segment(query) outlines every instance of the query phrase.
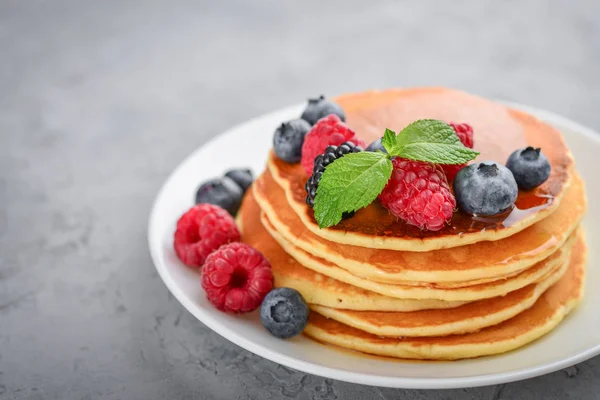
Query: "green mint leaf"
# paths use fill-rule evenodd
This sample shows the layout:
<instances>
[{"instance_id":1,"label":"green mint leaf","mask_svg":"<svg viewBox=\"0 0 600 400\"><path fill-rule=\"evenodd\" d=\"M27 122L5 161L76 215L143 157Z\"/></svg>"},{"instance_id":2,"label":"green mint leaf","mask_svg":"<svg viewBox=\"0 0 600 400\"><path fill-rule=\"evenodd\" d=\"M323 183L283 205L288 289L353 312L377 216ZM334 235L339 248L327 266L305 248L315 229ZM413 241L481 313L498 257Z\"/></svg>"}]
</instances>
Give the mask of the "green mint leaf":
<instances>
[{"instance_id":1,"label":"green mint leaf","mask_svg":"<svg viewBox=\"0 0 600 400\"><path fill-rule=\"evenodd\" d=\"M387 155L382 152L361 152L348 154L336 160L326 168L319 183L314 206L314 215L320 228L326 228L336 225L341 221L343 213L354 211L367 206L376 199L387 183L391 175L393 166Z\"/></svg>"},{"instance_id":2,"label":"green mint leaf","mask_svg":"<svg viewBox=\"0 0 600 400\"><path fill-rule=\"evenodd\" d=\"M462 164L474 159L479 153L464 146L451 126L439 120L424 119L415 121L403 129L396 138L396 143L394 147L394 153L390 152L390 155L403 157L404 158L440 164Z\"/></svg>"},{"instance_id":3,"label":"green mint leaf","mask_svg":"<svg viewBox=\"0 0 600 400\"><path fill-rule=\"evenodd\" d=\"M397 136L395 132L389 129L386 129L385 133L382 139L382 144L389 154L391 154L395 152L401 150L396 148L397 146Z\"/></svg>"}]
</instances>

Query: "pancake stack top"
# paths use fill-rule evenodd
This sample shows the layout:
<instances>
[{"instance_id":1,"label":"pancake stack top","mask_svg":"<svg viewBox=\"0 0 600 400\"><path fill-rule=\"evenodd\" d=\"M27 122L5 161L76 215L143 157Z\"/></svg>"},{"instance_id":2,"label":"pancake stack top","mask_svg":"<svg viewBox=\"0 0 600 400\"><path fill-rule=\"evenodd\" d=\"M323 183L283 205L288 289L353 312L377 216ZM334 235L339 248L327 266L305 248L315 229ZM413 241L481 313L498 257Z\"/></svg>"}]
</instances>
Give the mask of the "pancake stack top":
<instances>
[{"instance_id":1,"label":"pancake stack top","mask_svg":"<svg viewBox=\"0 0 600 400\"><path fill-rule=\"evenodd\" d=\"M312 209L306 205L304 187L308 177L301 165L284 162L271 153L265 170L245 196L239 216L244 241L256 247L271 260L276 286L291 287L300 291L310 305L311 315L305 334L320 341L372 354L401 358L434 359L458 359L505 352L527 344L553 329L582 297L585 272L586 250L583 233L579 225L586 208L585 187L575 169L571 154L558 131L532 116L466 93L440 88L419 89L374 91L341 96L335 100L345 110L348 126L367 143L381 137L386 128L398 130L418 119L468 122L475 131L475 149L481 153L478 160L492 160L502 165L515 149L527 146L542 147L553 168L549 179L532 191L521 191L511 212L491 217L475 217L456 210L444 229L435 232L422 230L397 219L376 201L333 227L319 229Z\"/></svg>"}]
</instances>

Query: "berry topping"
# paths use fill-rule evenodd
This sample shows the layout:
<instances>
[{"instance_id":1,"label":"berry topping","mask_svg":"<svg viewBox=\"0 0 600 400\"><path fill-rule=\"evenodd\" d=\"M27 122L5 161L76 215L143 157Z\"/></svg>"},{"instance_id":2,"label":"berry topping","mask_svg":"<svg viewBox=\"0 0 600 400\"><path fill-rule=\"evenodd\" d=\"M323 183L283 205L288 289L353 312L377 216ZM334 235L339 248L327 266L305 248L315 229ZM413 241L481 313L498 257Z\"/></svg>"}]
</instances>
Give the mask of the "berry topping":
<instances>
[{"instance_id":1,"label":"berry topping","mask_svg":"<svg viewBox=\"0 0 600 400\"><path fill-rule=\"evenodd\" d=\"M323 118L316 123L308 133L305 138L302 148L302 165L307 175L311 174L313 170L315 158L319 155L323 153L328 146L338 146L343 143L349 141L358 146L364 147L364 142L356 137L355 133L346 125L340 119L337 115L330 115Z\"/></svg>"},{"instance_id":2,"label":"berry topping","mask_svg":"<svg viewBox=\"0 0 600 400\"><path fill-rule=\"evenodd\" d=\"M449 123L449 125L453 127L458 137L464 146L469 148L473 148L474 144L473 132L473 128L469 125L465 123L458 124L454 123ZM442 165L442 169L443 169L449 182L453 182L453 180L459 170L463 168L468 164L465 163L463 164L456 164Z\"/></svg>"},{"instance_id":3,"label":"berry topping","mask_svg":"<svg viewBox=\"0 0 600 400\"><path fill-rule=\"evenodd\" d=\"M216 205L228 211L231 215L235 216L241 204L243 193L242 188L233 180L227 177L212 179L202 184L197 191L195 200L196 204L207 203Z\"/></svg>"},{"instance_id":4,"label":"berry topping","mask_svg":"<svg viewBox=\"0 0 600 400\"><path fill-rule=\"evenodd\" d=\"M550 163L546 156L542 153L540 148L526 147L526 148L517 150L511 154L507 161L506 166L513 174L519 188L525 190L530 190L540 185L546 181L550 175L551 169Z\"/></svg>"},{"instance_id":5,"label":"berry topping","mask_svg":"<svg viewBox=\"0 0 600 400\"><path fill-rule=\"evenodd\" d=\"M345 142L338 146L328 146L325 150L325 152L314 159L314 163L313 172L311 176L305 184L305 189L307 193L306 202L309 207L314 207L314 201L320 180L326 167L337 159L347 154L363 151L363 149L351 142Z\"/></svg>"},{"instance_id":6,"label":"berry topping","mask_svg":"<svg viewBox=\"0 0 600 400\"><path fill-rule=\"evenodd\" d=\"M463 145L469 148L474 148L474 141L473 128L469 124L465 123L456 123L450 122L449 125L453 127L456 133Z\"/></svg>"},{"instance_id":7,"label":"berry topping","mask_svg":"<svg viewBox=\"0 0 600 400\"><path fill-rule=\"evenodd\" d=\"M249 169L233 169L225 173L225 177L228 177L236 183L241 187L244 193L250 186L254 180L252 171Z\"/></svg>"},{"instance_id":8,"label":"berry topping","mask_svg":"<svg viewBox=\"0 0 600 400\"><path fill-rule=\"evenodd\" d=\"M275 131L273 138L273 146L277 157L286 162L291 163L295 163L300 162L302 155L302 149L305 137L311 128L311 124L302 119L296 119L281 124Z\"/></svg>"},{"instance_id":9,"label":"berry topping","mask_svg":"<svg viewBox=\"0 0 600 400\"><path fill-rule=\"evenodd\" d=\"M511 208L517 198L518 192L517 184L510 170L503 166L492 162L482 162L467 166L459 171L455 177L453 186L457 203L460 209L469 214L475 215L488 216L498 214Z\"/></svg>"},{"instance_id":10,"label":"berry topping","mask_svg":"<svg viewBox=\"0 0 600 400\"><path fill-rule=\"evenodd\" d=\"M220 248L209 255L202 271L202 285L207 295L208 300L219 310L234 313L243 313L252 311L259 307L267 294L273 288L273 276L270 263L263 254L249 245L242 243L231 243Z\"/></svg>"},{"instance_id":11,"label":"berry topping","mask_svg":"<svg viewBox=\"0 0 600 400\"><path fill-rule=\"evenodd\" d=\"M393 170L390 180L379 196L380 202L393 214L409 224L417 226L421 229L435 231L439 230L451 219L456 203L455 199L450 190L446 177L438 165L419 161L414 161L397 157L392 160Z\"/></svg>"},{"instance_id":12,"label":"berry topping","mask_svg":"<svg viewBox=\"0 0 600 400\"><path fill-rule=\"evenodd\" d=\"M231 215L221 208L217 206L209 204L198 204L181 216L177 223L176 231L174 235L174 245L175 251L180 260L185 264L192 267L201 267L204 263L209 254L223 245L232 242L240 241L240 233Z\"/></svg>"},{"instance_id":13,"label":"berry topping","mask_svg":"<svg viewBox=\"0 0 600 400\"><path fill-rule=\"evenodd\" d=\"M382 138L379 138L371 143L366 149L366 151L371 152L381 151L385 153L387 153L387 151L383 145L382 142Z\"/></svg>"},{"instance_id":14,"label":"berry topping","mask_svg":"<svg viewBox=\"0 0 600 400\"><path fill-rule=\"evenodd\" d=\"M306 107L301 116L303 120L307 121L310 125L314 125L318 120L331 114L337 115L341 121L345 121L345 113L340 105L327 99L322 95L316 98L310 98Z\"/></svg>"},{"instance_id":15,"label":"berry topping","mask_svg":"<svg viewBox=\"0 0 600 400\"><path fill-rule=\"evenodd\" d=\"M309 315L309 309L305 300L299 292L290 288L278 288L273 290L265 297L261 306L260 315L260 319L263 325L270 333L279 338L285 339L290 338L299 334L303 331L307 324Z\"/></svg>"}]
</instances>

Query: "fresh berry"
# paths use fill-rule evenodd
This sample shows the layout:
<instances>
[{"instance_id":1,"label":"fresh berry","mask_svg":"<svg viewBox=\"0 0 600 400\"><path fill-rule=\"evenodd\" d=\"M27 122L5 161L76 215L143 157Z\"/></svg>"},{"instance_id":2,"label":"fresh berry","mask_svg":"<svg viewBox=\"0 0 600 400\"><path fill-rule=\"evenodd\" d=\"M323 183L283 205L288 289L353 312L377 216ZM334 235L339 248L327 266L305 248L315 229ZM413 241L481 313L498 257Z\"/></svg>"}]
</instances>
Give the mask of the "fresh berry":
<instances>
[{"instance_id":1,"label":"fresh berry","mask_svg":"<svg viewBox=\"0 0 600 400\"><path fill-rule=\"evenodd\" d=\"M446 177L438 165L419 161L414 161L397 157L392 160L393 170L390 180L379 196L380 201L391 213L411 225L415 225L421 229L435 231L442 229L445 223L451 219L456 203L455 199L450 190Z\"/></svg>"},{"instance_id":2,"label":"fresh berry","mask_svg":"<svg viewBox=\"0 0 600 400\"><path fill-rule=\"evenodd\" d=\"M240 186L244 193L250 186L254 180L252 171L249 169L233 169L225 173L225 177L228 177Z\"/></svg>"},{"instance_id":3,"label":"fresh berry","mask_svg":"<svg viewBox=\"0 0 600 400\"><path fill-rule=\"evenodd\" d=\"M247 244L241 243L231 243L220 248L209 255L202 271L202 285L210 302L219 310L234 313L243 313L252 311L259 307L267 294L273 288L273 277L271 265L262 253Z\"/></svg>"},{"instance_id":4,"label":"fresh berry","mask_svg":"<svg viewBox=\"0 0 600 400\"><path fill-rule=\"evenodd\" d=\"M468 124L464 123L458 124L452 122L448 124L453 127L457 135L461 141L464 146L469 148L473 148L474 144L473 132L473 128ZM448 182L453 182L454 178L460 169L464 168L468 164L455 164L453 165L443 165L441 166L445 173L447 178Z\"/></svg>"},{"instance_id":5,"label":"fresh berry","mask_svg":"<svg viewBox=\"0 0 600 400\"><path fill-rule=\"evenodd\" d=\"M306 107L301 116L303 120L307 121L310 125L314 125L320 119L331 114L335 114L343 121L345 121L345 115L344 111L340 105L327 99L322 95L316 98L310 98Z\"/></svg>"},{"instance_id":6,"label":"fresh berry","mask_svg":"<svg viewBox=\"0 0 600 400\"><path fill-rule=\"evenodd\" d=\"M196 195L196 204L205 203L213 204L219 206L228 211L231 215L235 216L241 204L243 193L242 188L233 180L227 177L212 179L202 184L198 189Z\"/></svg>"},{"instance_id":7,"label":"fresh berry","mask_svg":"<svg viewBox=\"0 0 600 400\"><path fill-rule=\"evenodd\" d=\"M277 288L268 293L262 303L260 313L260 320L264 327L273 335L279 338L285 339L290 338L299 334L304 330L307 324L310 311L306 302L299 292L290 288Z\"/></svg>"},{"instance_id":8,"label":"fresh berry","mask_svg":"<svg viewBox=\"0 0 600 400\"><path fill-rule=\"evenodd\" d=\"M201 267L204 263L209 254L223 245L232 242L240 241L240 233L231 215L221 208L217 206L209 204L198 204L190 209L178 220L176 230L174 237L174 246L176 254L183 263L189 266L196 267Z\"/></svg>"},{"instance_id":9,"label":"fresh berry","mask_svg":"<svg viewBox=\"0 0 600 400\"><path fill-rule=\"evenodd\" d=\"M340 119L337 115L330 115L323 118L317 122L306 136L304 142L302 149L302 158L301 163L307 175L312 173L315 159L318 155L322 154L328 146L338 146L343 143L349 141L358 146L364 147L364 142L356 137L355 133L346 125Z\"/></svg>"},{"instance_id":10,"label":"fresh berry","mask_svg":"<svg viewBox=\"0 0 600 400\"><path fill-rule=\"evenodd\" d=\"M456 133L463 145L469 148L473 148L474 144L474 139L473 128L469 124L465 123L456 123L450 122L449 125L453 127Z\"/></svg>"},{"instance_id":11,"label":"fresh berry","mask_svg":"<svg viewBox=\"0 0 600 400\"><path fill-rule=\"evenodd\" d=\"M364 150L359 146L355 146L355 144L351 142L345 142L338 146L328 146L325 150L325 152L314 159L314 165L312 174L304 186L307 193L306 202L309 207L314 207L314 201L319 183L326 167L337 159L347 154L360 152Z\"/></svg>"},{"instance_id":12,"label":"fresh berry","mask_svg":"<svg viewBox=\"0 0 600 400\"><path fill-rule=\"evenodd\" d=\"M383 145L382 142L382 138L379 138L371 143L366 149L366 151L371 152L381 151L382 152L387 153L387 151Z\"/></svg>"},{"instance_id":13,"label":"fresh berry","mask_svg":"<svg viewBox=\"0 0 600 400\"><path fill-rule=\"evenodd\" d=\"M542 153L540 148L526 147L526 148L517 150L511 154L507 161L506 166L513 174L519 188L525 190L530 190L540 185L546 181L550 175L551 169L550 163L546 156Z\"/></svg>"},{"instance_id":14,"label":"fresh berry","mask_svg":"<svg viewBox=\"0 0 600 400\"><path fill-rule=\"evenodd\" d=\"M306 134L310 131L311 125L303 119L296 119L281 124L275 131L273 138L273 146L277 157L286 162L291 163L298 163L302 157L302 148Z\"/></svg>"},{"instance_id":15,"label":"fresh berry","mask_svg":"<svg viewBox=\"0 0 600 400\"><path fill-rule=\"evenodd\" d=\"M451 165L440 165L444 172L447 178L448 182L453 182L453 180L457 173L463 168L469 164L453 164Z\"/></svg>"},{"instance_id":16,"label":"fresh berry","mask_svg":"<svg viewBox=\"0 0 600 400\"><path fill-rule=\"evenodd\" d=\"M498 214L511 208L517 198L518 192L517 184L511 171L504 166L491 162L483 162L472 164L460 170L454 180L453 188L459 208L468 214L486 216Z\"/></svg>"}]
</instances>

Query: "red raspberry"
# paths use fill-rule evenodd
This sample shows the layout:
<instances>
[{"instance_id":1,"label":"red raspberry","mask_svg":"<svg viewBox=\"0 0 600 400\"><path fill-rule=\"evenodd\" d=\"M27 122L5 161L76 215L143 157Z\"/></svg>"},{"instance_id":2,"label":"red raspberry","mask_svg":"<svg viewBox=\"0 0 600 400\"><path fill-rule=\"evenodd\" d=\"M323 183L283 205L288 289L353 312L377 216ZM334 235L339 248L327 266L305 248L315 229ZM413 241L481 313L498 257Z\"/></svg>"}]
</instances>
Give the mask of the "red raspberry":
<instances>
[{"instance_id":1,"label":"red raspberry","mask_svg":"<svg viewBox=\"0 0 600 400\"><path fill-rule=\"evenodd\" d=\"M457 135L465 147L473 148L474 144L473 132L473 128L469 124L463 123L458 124L450 122L449 125L453 127ZM442 169L443 169L449 182L452 182L457 172L468 164L459 164L457 165L442 165Z\"/></svg>"},{"instance_id":2,"label":"red raspberry","mask_svg":"<svg viewBox=\"0 0 600 400\"><path fill-rule=\"evenodd\" d=\"M202 285L210 302L217 308L222 311L234 313L243 313L255 310L261 305L263 299L273 287L273 276L270 263L263 254L249 245L242 243L231 243L220 248L209 255L202 271Z\"/></svg>"},{"instance_id":3,"label":"red raspberry","mask_svg":"<svg viewBox=\"0 0 600 400\"><path fill-rule=\"evenodd\" d=\"M380 202L394 215L405 221L409 224L417 226L421 229L435 231L440 230L451 217L456 206L456 202L443 172L438 165L396 157L392 161L394 167L391 178L379 197Z\"/></svg>"},{"instance_id":4,"label":"red raspberry","mask_svg":"<svg viewBox=\"0 0 600 400\"><path fill-rule=\"evenodd\" d=\"M181 216L177 223L176 231L174 237L174 247L177 255L184 264L194 267L201 267L210 253L227 243L240 240L240 233L231 215L226 211L220 207L210 204L198 204Z\"/></svg>"},{"instance_id":5,"label":"red raspberry","mask_svg":"<svg viewBox=\"0 0 600 400\"><path fill-rule=\"evenodd\" d=\"M365 144L363 141L357 138L355 132L350 129L336 114L331 114L318 121L306 135L302 148L302 156L301 163L308 176L312 175L314 164L314 159L325 151L326 147L330 145L337 146L344 142L349 141L364 148Z\"/></svg>"},{"instance_id":6,"label":"red raspberry","mask_svg":"<svg viewBox=\"0 0 600 400\"><path fill-rule=\"evenodd\" d=\"M465 123L459 123L461 124L450 122L449 125L453 127L457 135L463 144L465 146L469 148L473 148L474 144L474 140L473 129L469 124Z\"/></svg>"}]
</instances>

